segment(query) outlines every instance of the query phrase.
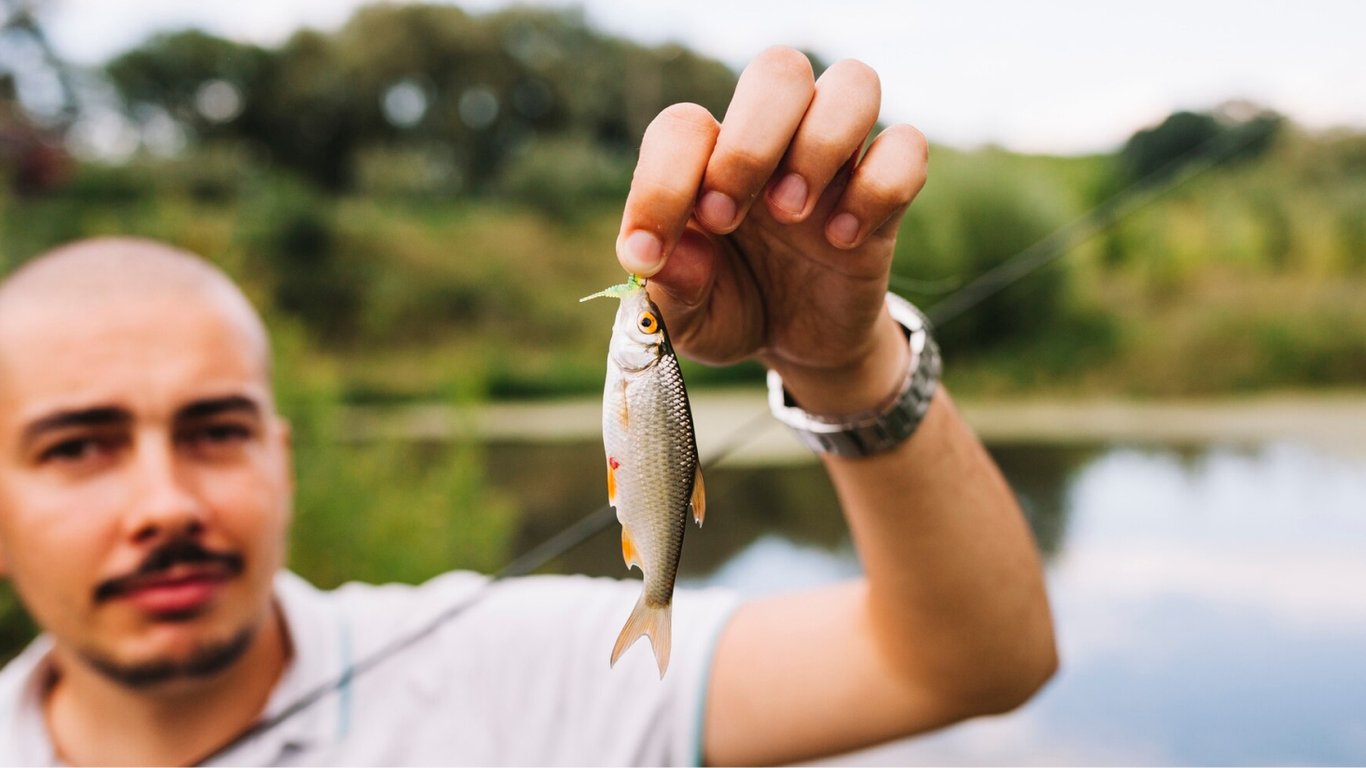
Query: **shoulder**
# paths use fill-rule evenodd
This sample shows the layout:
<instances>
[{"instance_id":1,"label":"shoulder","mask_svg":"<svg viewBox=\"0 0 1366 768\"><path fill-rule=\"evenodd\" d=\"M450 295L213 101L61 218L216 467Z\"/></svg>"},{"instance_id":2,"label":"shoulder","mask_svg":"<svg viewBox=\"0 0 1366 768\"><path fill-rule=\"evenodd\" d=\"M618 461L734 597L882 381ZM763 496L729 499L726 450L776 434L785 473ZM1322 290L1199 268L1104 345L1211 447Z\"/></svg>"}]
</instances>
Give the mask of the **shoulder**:
<instances>
[{"instance_id":1,"label":"shoulder","mask_svg":"<svg viewBox=\"0 0 1366 768\"><path fill-rule=\"evenodd\" d=\"M453 572L416 585L347 584L332 590L318 590L294 575L282 574L276 590L296 643L293 693L314 689L320 681L340 680L336 695L317 718L322 739L315 762L329 762L333 754L371 763L675 763L695 759L700 712L714 640L736 600L727 592L678 590L675 603L675 656L667 676L660 681L647 642L632 650L611 670L608 663L612 645L639 593L640 582L570 576L539 576L499 580L468 572Z\"/></svg>"},{"instance_id":2,"label":"shoulder","mask_svg":"<svg viewBox=\"0 0 1366 768\"><path fill-rule=\"evenodd\" d=\"M47 636L39 636L22 653L0 669L0 765L46 764L51 762L52 758L40 707L44 679L47 674L47 658L51 644Z\"/></svg>"}]
</instances>

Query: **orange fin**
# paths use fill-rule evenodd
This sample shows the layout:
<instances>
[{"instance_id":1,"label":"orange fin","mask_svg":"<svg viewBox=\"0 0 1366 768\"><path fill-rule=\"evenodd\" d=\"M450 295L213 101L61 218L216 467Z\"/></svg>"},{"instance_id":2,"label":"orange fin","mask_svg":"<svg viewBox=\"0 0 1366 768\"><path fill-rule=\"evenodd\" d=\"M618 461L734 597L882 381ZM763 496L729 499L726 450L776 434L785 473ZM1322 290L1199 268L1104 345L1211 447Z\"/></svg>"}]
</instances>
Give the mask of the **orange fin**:
<instances>
[{"instance_id":1,"label":"orange fin","mask_svg":"<svg viewBox=\"0 0 1366 768\"><path fill-rule=\"evenodd\" d=\"M668 665L671 647L671 604L656 606L647 605L643 591L614 645L611 657L612 667L624 652L642 635L648 635L661 679L664 675Z\"/></svg>"},{"instance_id":2,"label":"orange fin","mask_svg":"<svg viewBox=\"0 0 1366 768\"><path fill-rule=\"evenodd\" d=\"M622 548L623 558L628 568L633 567L640 568L643 573L643 568L638 550L635 545L626 528L622 528Z\"/></svg>"},{"instance_id":3,"label":"orange fin","mask_svg":"<svg viewBox=\"0 0 1366 768\"><path fill-rule=\"evenodd\" d=\"M619 465L615 458L609 456L607 459L607 491L609 504L616 507L616 488L615 471Z\"/></svg>"},{"instance_id":4,"label":"orange fin","mask_svg":"<svg viewBox=\"0 0 1366 768\"><path fill-rule=\"evenodd\" d=\"M696 524L701 527L703 523L705 515L705 493L703 480L700 463L695 470L695 475L690 504Z\"/></svg>"}]
</instances>

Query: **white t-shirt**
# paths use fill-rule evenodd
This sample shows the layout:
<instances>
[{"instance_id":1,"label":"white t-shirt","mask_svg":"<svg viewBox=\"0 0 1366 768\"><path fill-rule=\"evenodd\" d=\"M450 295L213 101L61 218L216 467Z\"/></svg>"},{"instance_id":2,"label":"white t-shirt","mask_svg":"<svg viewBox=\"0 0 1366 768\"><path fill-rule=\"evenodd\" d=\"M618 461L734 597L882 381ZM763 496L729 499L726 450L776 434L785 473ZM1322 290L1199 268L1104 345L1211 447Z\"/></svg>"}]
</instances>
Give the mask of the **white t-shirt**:
<instances>
[{"instance_id":1,"label":"white t-shirt","mask_svg":"<svg viewBox=\"0 0 1366 768\"><path fill-rule=\"evenodd\" d=\"M739 600L725 590L679 591L674 604L672 655L667 675L661 682L647 639L640 639L612 669L608 662L614 640L639 594L640 582L569 576L539 576L493 582L478 574L454 571L419 586L350 584L326 593L285 571L274 584L295 653L263 713L267 719L318 686L339 678L351 665L484 589L489 591L431 635L364 672L274 729L213 758L212 765L368 765L479 764L554 765L699 764L702 714L715 639ZM0 765L52 765L57 763L42 715L40 697L48 676L49 639L44 635L0 672Z\"/></svg>"}]
</instances>

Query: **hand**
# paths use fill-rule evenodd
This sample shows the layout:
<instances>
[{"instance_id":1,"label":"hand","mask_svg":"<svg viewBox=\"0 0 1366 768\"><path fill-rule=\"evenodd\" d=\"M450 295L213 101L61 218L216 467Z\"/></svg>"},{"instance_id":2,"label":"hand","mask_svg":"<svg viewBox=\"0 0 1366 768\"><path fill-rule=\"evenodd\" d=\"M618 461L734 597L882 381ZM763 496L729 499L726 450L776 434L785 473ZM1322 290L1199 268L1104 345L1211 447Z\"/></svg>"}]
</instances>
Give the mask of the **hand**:
<instances>
[{"instance_id":1,"label":"hand","mask_svg":"<svg viewBox=\"0 0 1366 768\"><path fill-rule=\"evenodd\" d=\"M790 48L772 48L759 55L742 74L722 124L698 104L677 104L663 110L645 132L617 243L618 260L626 270L649 278L650 295L660 306L677 349L702 363L725 364L755 356L782 374L789 390L807 410L844 414L874 405L893 391L905 366L905 341L883 307L894 244L901 217L926 180L927 148L922 134L907 124L885 129L860 157L860 151L877 121L881 86L874 70L848 59L831 66L816 82L806 56Z\"/></svg>"}]
</instances>

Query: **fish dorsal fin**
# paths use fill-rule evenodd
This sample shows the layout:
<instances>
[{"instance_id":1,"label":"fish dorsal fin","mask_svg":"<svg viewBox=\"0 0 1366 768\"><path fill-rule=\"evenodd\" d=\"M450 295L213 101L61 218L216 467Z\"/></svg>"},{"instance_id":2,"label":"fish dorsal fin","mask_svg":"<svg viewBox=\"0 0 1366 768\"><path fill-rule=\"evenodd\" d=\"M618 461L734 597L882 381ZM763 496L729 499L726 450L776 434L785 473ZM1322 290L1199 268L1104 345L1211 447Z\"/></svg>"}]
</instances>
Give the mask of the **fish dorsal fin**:
<instances>
[{"instance_id":1,"label":"fish dorsal fin","mask_svg":"<svg viewBox=\"0 0 1366 768\"><path fill-rule=\"evenodd\" d=\"M696 524L701 527L703 523L705 515L705 493L702 473L700 463L696 468L690 504Z\"/></svg>"}]
</instances>

